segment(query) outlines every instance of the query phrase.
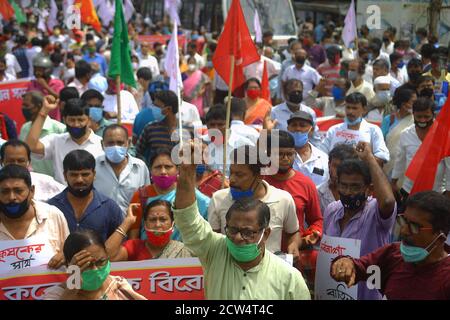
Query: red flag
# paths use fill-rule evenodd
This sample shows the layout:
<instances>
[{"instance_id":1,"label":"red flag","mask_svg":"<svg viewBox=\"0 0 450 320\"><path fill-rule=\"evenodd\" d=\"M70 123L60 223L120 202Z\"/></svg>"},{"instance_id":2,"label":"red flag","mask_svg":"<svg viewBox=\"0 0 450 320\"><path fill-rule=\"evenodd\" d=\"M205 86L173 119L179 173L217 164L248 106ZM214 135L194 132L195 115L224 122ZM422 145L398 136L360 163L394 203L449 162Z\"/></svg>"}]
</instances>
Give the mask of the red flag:
<instances>
[{"instance_id":1,"label":"red flag","mask_svg":"<svg viewBox=\"0 0 450 320\"><path fill-rule=\"evenodd\" d=\"M241 85L245 82L245 77L243 71L244 67L254 62L259 61L260 57L253 42L245 20L239 0L233 0L229 10L223 31L218 41L217 48L212 60L215 69L222 79L229 85L230 75L231 56L235 57L233 80L231 88L232 91Z\"/></svg>"},{"instance_id":2,"label":"red flag","mask_svg":"<svg viewBox=\"0 0 450 320\"><path fill-rule=\"evenodd\" d=\"M271 98L269 81L268 77L267 62L268 61L264 60L264 65L262 77L261 86L261 98L265 99L266 100L270 103L271 103Z\"/></svg>"},{"instance_id":3,"label":"red flag","mask_svg":"<svg viewBox=\"0 0 450 320\"><path fill-rule=\"evenodd\" d=\"M9 0L0 0L0 13L5 21L9 21L10 20L15 16L15 12L13 7L12 6L8 1Z\"/></svg>"},{"instance_id":4,"label":"red flag","mask_svg":"<svg viewBox=\"0 0 450 320\"><path fill-rule=\"evenodd\" d=\"M447 98L447 100L426 136L425 139L417 151L408 168L405 175L415 182L410 193L411 195L418 192L433 189L437 168L441 160L446 157L450 156L450 99Z\"/></svg>"},{"instance_id":5,"label":"red flag","mask_svg":"<svg viewBox=\"0 0 450 320\"><path fill-rule=\"evenodd\" d=\"M92 0L75 0L75 5L77 5L80 9L81 19L84 24L87 24L92 26L97 32L101 32L101 25L99 20L94 6Z\"/></svg>"}]
</instances>

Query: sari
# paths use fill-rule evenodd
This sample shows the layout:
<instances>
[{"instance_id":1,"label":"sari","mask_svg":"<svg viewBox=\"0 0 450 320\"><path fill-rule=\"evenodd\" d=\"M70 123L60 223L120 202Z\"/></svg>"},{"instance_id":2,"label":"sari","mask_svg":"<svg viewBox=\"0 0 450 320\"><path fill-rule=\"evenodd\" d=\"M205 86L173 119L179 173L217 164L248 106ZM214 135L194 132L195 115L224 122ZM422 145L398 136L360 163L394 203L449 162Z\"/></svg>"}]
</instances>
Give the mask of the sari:
<instances>
[{"instance_id":1,"label":"sari","mask_svg":"<svg viewBox=\"0 0 450 320\"><path fill-rule=\"evenodd\" d=\"M250 125L254 127L258 127L262 128L263 122L266 115L271 111L272 107L272 105L266 100L261 98L260 97L258 101L252 108L249 112L247 108L247 110L244 122L246 125Z\"/></svg>"},{"instance_id":2,"label":"sari","mask_svg":"<svg viewBox=\"0 0 450 320\"><path fill-rule=\"evenodd\" d=\"M204 86L208 83L208 78L202 71L198 70L193 73L193 74L189 76L183 81L183 85L184 97L187 98L187 101L193 104L197 107L200 116L204 116L203 103L203 90Z\"/></svg>"}]
</instances>

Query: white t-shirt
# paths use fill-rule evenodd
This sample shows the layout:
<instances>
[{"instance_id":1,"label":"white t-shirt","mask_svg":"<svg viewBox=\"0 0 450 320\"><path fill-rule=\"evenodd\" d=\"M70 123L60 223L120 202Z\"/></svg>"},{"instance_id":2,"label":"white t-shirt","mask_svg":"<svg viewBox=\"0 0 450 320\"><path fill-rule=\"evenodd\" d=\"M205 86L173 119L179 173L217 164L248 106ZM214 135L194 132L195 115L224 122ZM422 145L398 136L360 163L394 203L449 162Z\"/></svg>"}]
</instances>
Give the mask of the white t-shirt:
<instances>
[{"instance_id":1,"label":"white t-shirt","mask_svg":"<svg viewBox=\"0 0 450 320\"><path fill-rule=\"evenodd\" d=\"M128 121L133 122L136 116L140 112L136 101L134 97L130 92L125 90L121 90L120 94L121 108L121 121ZM109 112L118 112L117 105L117 96L104 93L104 98L103 104L104 108L104 111Z\"/></svg>"}]
</instances>

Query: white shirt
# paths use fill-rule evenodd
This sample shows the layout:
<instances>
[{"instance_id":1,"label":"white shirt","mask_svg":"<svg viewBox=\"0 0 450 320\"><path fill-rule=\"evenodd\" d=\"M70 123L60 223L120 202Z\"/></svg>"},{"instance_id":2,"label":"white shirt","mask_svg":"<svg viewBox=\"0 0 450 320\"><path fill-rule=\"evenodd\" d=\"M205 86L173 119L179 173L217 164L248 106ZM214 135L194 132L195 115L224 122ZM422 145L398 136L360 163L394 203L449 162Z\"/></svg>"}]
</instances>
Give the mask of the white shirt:
<instances>
[{"instance_id":1,"label":"white shirt","mask_svg":"<svg viewBox=\"0 0 450 320\"><path fill-rule=\"evenodd\" d=\"M392 173L392 179L399 179L403 177L409 165L420 146L422 142L419 138L416 131L415 125L414 124L404 129L401 133L398 146L395 151L396 153L396 159ZM443 186L444 168L444 161L441 161L438 166L433 190L442 193L444 190ZM405 176L402 187L408 193L412 190L413 182L409 178ZM447 162L449 157L444 160Z\"/></svg>"},{"instance_id":2,"label":"white shirt","mask_svg":"<svg viewBox=\"0 0 450 320\"><path fill-rule=\"evenodd\" d=\"M283 232L291 234L299 230L299 226L294 201L291 195L287 192L269 185L266 181L262 180L267 192L265 196L260 200L268 205L270 209L270 220L269 225L271 232L266 244L266 248L270 251L274 253L281 250L281 238ZM234 202L231 196L230 188L215 191L208 208L208 221L214 230L220 230L221 233L225 233L224 228L226 224L226 213Z\"/></svg>"},{"instance_id":3,"label":"white shirt","mask_svg":"<svg viewBox=\"0 0 450 320\"><path fill-rule=\"evenodd\" d=\"M314 146L308 142L311 148L311 155L309 159L304 162L298 153L296 153L293 168L298 171L299 171L313 180L314 184L318 187L322 184L327 181L329 176L328 165L328 155Z\"/></svg>"},{"instance_id":4,"label":"white shirt","mask_svg":"<svg viewBox=\"0 0 450 320\"><path fill-rule=\"evenodd\" d=\"M351 94L351 93L358 92L364 95L368 101L372 99L375 95L375 93L373 89L373 85L370 83L364 80L363 81L358 87L355 87L352 82L351 83L350 89L348 90L346 94L347 96Z\"/></svg>"},{"instance_id":5,"label":"white shirt","mask_svg":"<svg viewBox=\"0 0 450 320\"><path fill-rule=\"evenodd\" d=\"M384 42L383 42L381 50L381 52L386 53L388 55L392 54L394 51L394 42L390 42L387 47Z\"/></svg>"},{"instance_id":6,"label":"white shirt","mask_svg":"<svg viewBox=\"0 0 450 320\"><path fill-rule=\"evenodd\" d=\"M75 87L77 90L80 96L86 91L89 89L89 82L87 82L84 86L76 77L74 80L67 85L67 87Z\"/></svg>"},{"instance_id":7,"label":"white shirt","mask_svg":"<svg viewBox=\"0 0 450 320\"><path fill-rule=\"evenodd\" d=\"M146 67L148 67L151 71L152 75L152 79L153 79L160 74L160 72L158 62L156 58L150 54L145 57L141 54L138 56L139 60L139 68Z\"/></svg>"},{"instance_id":8,"label":"white shirt","mask_svg":"<svg viewBox=\"0 0 450 320\"><path fill-rule=\"evenodd\" d=\"M196 62L198 68L200 69L204 67L205 65L205 61L203 57L197 53L195 53L194 58ZM190 56L191 55L185 55L184 60L185 58L186 64L188 60Z\"/></svg>"},{"instance_id":9,"label":"white shirt","mask_svg":"<svg viewBox=\"0 0 450 320\"><path fill-rule=\"evenodd\" d=\"M21 72L23 70L22 69L19 64L17 59L13 54L7 53L6 53L4 57L6 62L6 68L5 73L8 74L13 77L17 78L17 74Z\"/></svg>"},{"instance_id":10,"label":"white shirt","mask_svg":"<svg viewBox=\"0 0 450 320\"><path fill-rule=\"evenodd\" d=\"M382 122L383 120L383 112L378 109L379 108L374 108L366 115L365 119L369 121Z\"/></svg>"},{"instance_id":11,"label":"white shirt","mask_svg":"<svg viewBox=\"0 0 450 320\"><path fill-rule=\"evenodd\" d=\"M136 101L134 97L130 92L125 90L120 90L121 112L121 121L133 122L136 116L140 112ZM117 96L104 93L104 98L103 104L104 108L104 111L109 112L117 112ZM116 121L113 118L112 121Z\"/></svg>"},{"instance_id":12,"label":"white shirt","mask_svg":"<svg viewBox=\"0 0 450 320\"><path fill-rule=\"evenodd\" d=\"M246 79L253 78L257 78L260 82L262 79L264 67L264 61L267 61L268 78L270 79L271 77L280 73L281 69L281 64L275 61L264 56L261 56L260 60L249 65L244 68L244 74Z\"/></svg>"},{"instance_id":13,"label":"white shirt","mask_svg":"<svg viewBox=\"0 0 450 320\"><path fill-rule=\"evenodd\" d=\"M295 64L288 67L285 71L282 77L282 81L285 82L291 79L297 79L302 81L303 85L303 99L308 99L308 93L312 90L314 86L318 84L321 78L320 74L313 68L306 65L303 65L301 69L298 69Z\"/></svg>"},{"instance_id":14,"label":"white shirt","mask_svg":"<svg viewBox=\"0 0 450 320\"><path fill-rule=\"evenodd\" d=\"M394 78L399 81L400 85L401 85L407 82L408 80L407 72L404 66L403 68L399 69L397 73L397 75L391 68L390 72L390 75Z\"/></svg>"},{"instance_id":15,"label":"white shirt","mask_svg":"<svg viewBox=\"0 0 450 320\"><path fill-rule=\"evenodd\" d=\"M44 146L44 155L33 154L36 158L46 160L52 160L55 174L55 180L66 185L63 173L63 161L66 155L73 150L82 149L91 153L94 157L94 158L103 154L102 143L101 145L102 138L97 135L91 130L91 132L87 140L81 145L77 144L71 137L69 133L53 134L43 137L40 141Z\"/></svg>"},{"instance_id":16,"label":"white shirt","mask_svg":"<svg viewBox=\"0 0 450 320\"><path fill-rule=\"evenodd\" d=\"M52 177L48 175L40 173L34 172L30 172L32 183L35 187L35 191L33 199L39 201L45 202L63 191L66 187L66 186L58 182Z\"/></svg>"},{"instance_id":17,"label":"white shirt","mask_svg":"<svg viewBox=\"0 0 450 320\"><path fill-rule=\"evenodd\" d=\"M202 126L202 122L200 118L198 110L196 106L190 103L184 101L183 100L180 108L182 124L183 126L192 127ZM177 112L176 117L178 119L179 112L178 114Z\"/></svg>"},{"instance_id":18,"label":"white shirt","mask_svg":"<svg viewBox=\"0 0 450 320\"><path fill-rule=\"evenodd\" d=\"M335 145L339 143L356 144L360 141L369 142L372 146L373 155L385 161L389 161L389 152L386 146L381 129L376 125L369 123L363 119L360 124L359 130L350 130L345 122L333 126L327 131L326 136L319 148L327 154L333 149Z\"/></svg>"},{"instance_id":19,"label":"white shirt","mask_svg":"<svg viewBox=\"0 0 450 320\"><path fill-rule=\"evenodd\" d=\"M2 81L3 82L12 81L17 80L15 76L11 74L5 72L4 77Z\"/></svg>"},{"instance_id":20,"label":"white shirt","mask_svg":"<svg viewBox=\"0 0 450 320\"><path fill-rule=\"evenodd\" d=\"M66 43L67 45L67 36L61 34L57 36L53 35L49 37L50 42L53 43L60 42L65 49L67 48Z\"/></svg>"}]
</instances>

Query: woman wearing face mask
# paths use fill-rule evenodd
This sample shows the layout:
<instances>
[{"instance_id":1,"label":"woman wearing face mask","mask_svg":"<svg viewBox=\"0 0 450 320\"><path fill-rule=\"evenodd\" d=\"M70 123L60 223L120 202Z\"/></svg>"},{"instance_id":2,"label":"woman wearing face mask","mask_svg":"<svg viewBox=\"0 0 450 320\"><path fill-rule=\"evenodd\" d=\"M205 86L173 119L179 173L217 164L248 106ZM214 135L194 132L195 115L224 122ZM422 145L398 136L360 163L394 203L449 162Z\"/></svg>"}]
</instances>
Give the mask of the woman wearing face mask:
<instances>
[{"instance_id":1,"label":"woman wearing face mask","mask_svg":"<svg viewBox=\"0 0 450 320\"><path fill-rule=\"evenodd\" d=\"M184 89L183 91L185 100L195 105L199 112L200 116L204 115L203 105L203 101L205 90L205 85L209 82L209 78L200 70L198 68L195 58L191 56L187 61L188 63L188 70L184 73L185 77L183 81L183 85Z\"/></svg>"},{"instance_id":2,"label":"woman wearing face mask","mask_svg":"<svg viewBox=\"0 0 450 320\"><path fill-rule=\"evenodd\" d=\"M146 298L135 292L126 279L122 277L110 275L110 260L105 245L98 234L90 230L85 230L81 231L76 231L70 234L65 241L63 250L66 261L70 261L67 266L79 266L81 274L81 289L69 289L65 282L58 286L51 287L45 290L43 297L44 300L147 300Z\"/></svg>"},{"instance_id":3,"label":"woman wearing face mask","mask_svg":"<svg viewBox=\"0 0 450 320\"><path fill-rule=\"evenodd\" d=\"M155 200L165 200L173 204L176 194L176 187L178 170L171 157L171 151L166 148L159 148L149 160L149 165L152 184L144 186L138 189L133 195L130 202L132 204L140 204L141 207L135 208L136 220L131 227L129 233L129 239L145 239L148 237L142 224L142 219L143 213L141 208L145 208L147 204ZM207 210L209 205L210 199L199 191L196 190L197 203L202 216L207 220ZM175 226L171 238L175 240L181 240L178 229Z\"/></svg>"},{"instance_id":4,"label":"woman wearing face mask","mask_svg":"<svg viewBox=\"0 0 450 320\"><path fill-rule=\"evenodd\" d=\"M244 100L246 101L247 110L244 122L247 125L258 126L262 126L265 118L271 112L272 106L267 100L261 98L261 84L259 80L255 78L250 78L244 85L246 95Z\"/></svg>"},{"instance_id":5,"label":"woman wearing face mask","mask_svg":"<svg viewBox=\"0 0 450 320\"><path fill-rule=\"evenodd\" d=\"M143 219L144 228L146 235L146 240L136 239L127 240L122 246L123 235L116 231L108 240L108 249L111 256L111 261L137 261L151 259L162 259L191 257L193 256L189 249L186 248L182 242L171 240L171 236L174 228L174 222L173 213L171 209L171 205L168 201L162 200L154 200L147 205L144 212ZM127 218L130 222L134 222L135 218L132 212L133 206L139 206L134 204L129 207ZM123 230L125 234L128 230Z\"/></svg>"}]
</instances>

